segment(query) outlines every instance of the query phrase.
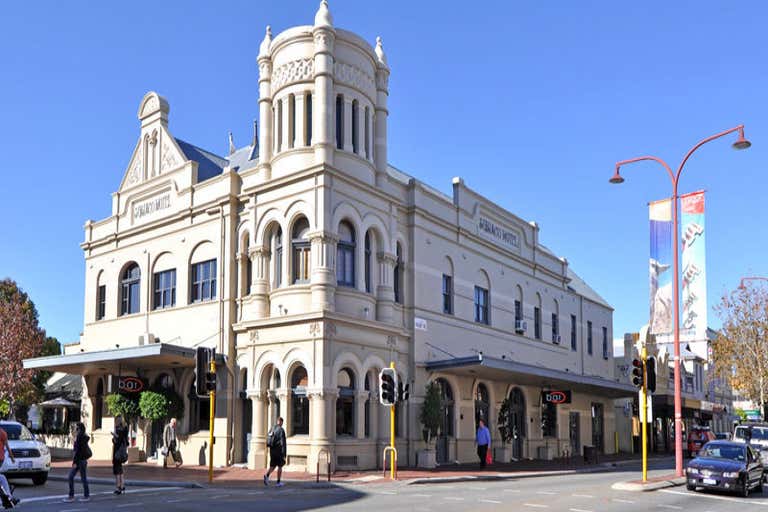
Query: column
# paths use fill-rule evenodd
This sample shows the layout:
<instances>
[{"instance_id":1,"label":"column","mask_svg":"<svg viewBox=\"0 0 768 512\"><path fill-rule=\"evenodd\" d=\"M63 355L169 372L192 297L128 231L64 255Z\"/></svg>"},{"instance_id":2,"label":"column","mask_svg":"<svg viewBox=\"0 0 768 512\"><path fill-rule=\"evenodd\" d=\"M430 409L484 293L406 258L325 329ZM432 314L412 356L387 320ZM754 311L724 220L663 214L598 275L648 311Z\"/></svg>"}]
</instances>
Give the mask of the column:
<instances>
[{"instance_id":1,"label":"column","mask_svg":"<svg viewBox=\"0 0 768 512\"><path fill-rule=\"evenodd\" d=\"M295 112L294 116L295 128L295 138L292 146L296 148L305 146L305 121L306 123L305 114L305 93L295 94Z\"/></svg>"},{"instance_id":2,"label":"column","mask_svg":"<svg viewBox=\"0 0 768 512\"><path fill-rule=\"evenodd\" d=\"M393 280L394 269L396 264L396 255L389 253L380 252L378 256L379 268L379 283L376 290L377 296L377 320L384 322L393 322L394 291Z\"/></svg>"},{"instance_id":3,"label":"column","mask_svg":"<svg viewBox=\"0 0 768 512\"><path fill-rule=\"evenodd\" d=\"M266 246L254 247L249 250L249 255L251 259L252 272L251 291L249 295L246 309L247 319L256 318L265 318L269 316L269 293L268 270L270 258L270 251Z\"/></svg>"},{"instance_id":4,"label":"column","mask_svg":"<svg viewBox=\"0 0 768 512\"><path fill-rule=\"evenodd\" d=\"M357 117L357 128L358 126L357 141L358 149L357 154L363 158L365 158L365 150L366 142L365 140L367 131L365 121L365 106L360 102L358 102Z\"/></svg>"},{"instance_id":5,"label":"column","mask_svg":"<svg viewBox=\"0 0 768 512\"><path fill-rule=\"evenodd\" d=\"M260 469L266 467L266 447L267 419L266 415L267 409L267 397L265 392L257 391L249 391L247 395L252 403L252 416L251 439L248 457L248 465L249 469Z\"/></svg>"},{"instance_id":6,"label":"column","mask_svg":"<svg viewBox=\"0 0 768 512\"><path fill-rule=\"evenodd\" d=\"M335 469L335 457L332 440L329 436L331 420L334 416L335 408L335 403L338 393L335 389L318 388L307 390L310 401L310 452L307 462L307 468L309 472L316 472L318 460L325 465L327 458L330 454L331 470ZM321 472L325 474L326 468L321 468Z\"/></svg>"},{"instance_id":7,"label":"column","mask_svg":"<svg viewBox=\"0 0 768 512\"><path fill-rule=\"evenodd\" d=\"M387 131L388 109L387 103L388 99L388 81L390 73L383 50L381 39L377 37L377 44L375 51L377 58L376 84L377 92L375 111L375 118L374 135L375 139L374 150L374 157L377 174L377 178L376 182L377 186L383 186L386 180L387 172Z\"/></svg>"},{"instance_id":8,"label":"column","mask_svg":"<svg viewBox=\"0 0 768 512\"><path fill-rule=\"evenodd\" d=\"M311 245L311 252L312 266L310 278L310 286L312 297L312 311L327 310L332 312L335 308L335 293L336 283L335 266L336 246L338 239L336 234L323 231L309 233Z\"/></svg>"},{"instance_id":9,"label":"column","mask_svg":"<svg viewBox=\"0 0 768 512\"><path fill-rule=\"evenodd\" d=\"M358 390L355 395L356 423L355 423L357 439L361 440L365 439L365 403L371 393L367 390ZM373 408L373 404L371 404L371 409Z\"/></svg>"},{"instance_id":10,"label":"column","mask_svg":"<svg viewBox=\"0 0 768 512\"><path fill-rule=\"evenodd\" d=\"M290 121L291 123L290 114L290 103L289 98L290 97L286 96L281 99L282 107L282 112L281 110L282 118L282 131L281 146L280 151L284 151L290 148L289 140L290 136Z\"/></svg>"},{"instance_id":11,"label":"column","mask_svg":"<svg viewBox=\"0 0 768 512\"><path fill-rule=\"evenodd\" d=\"M343 146L344 150L351 153L353 152L352 133L352 115L353 117L352 108L352 99L345 96L343 99L344 110L343 115L344 118L343 123L343 132L344 142Z\"/></svg>"},{"instance_id":12,"label":"column","mask_svg":"<svg viewBox=\"0 0 768 512\"><path fill-rule=\"evenodd\" d=\"M259 115L261 126L259 132L259 160L258 167L262 172L266 180L271 178L271 162L273 143L273 111L271 89L272 59L269 54L271 41L271 29L267 26L265 37L261 44L258 60L259 72Z\"/></svg>"},{"instance_id":13,"label":"column","mask_svg":"<svg viewBox=\"0 0 768 512\"><path fill-rule=\"evenodd\" d=\"M333 93L334 85L333 73L334 69L334 58L333 54L335 41L335 31L330 25L316 25L313 30L314 42L314 86L313 107L314 111L313 120L313 145L315 149L315 160L318 164L322 163L333 164L335 134L334 128L335 120L335 98Z\"/></svg>"}]
</instances>

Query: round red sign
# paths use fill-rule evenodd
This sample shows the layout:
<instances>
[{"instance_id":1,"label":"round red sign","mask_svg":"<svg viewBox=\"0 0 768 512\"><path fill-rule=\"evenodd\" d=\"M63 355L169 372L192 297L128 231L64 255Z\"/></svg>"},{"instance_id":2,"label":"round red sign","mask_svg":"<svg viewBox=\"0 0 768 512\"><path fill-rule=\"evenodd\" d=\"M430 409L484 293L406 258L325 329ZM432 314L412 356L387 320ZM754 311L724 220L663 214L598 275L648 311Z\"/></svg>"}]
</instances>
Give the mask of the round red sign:
<instances>
[{"instance_id":1,"label":"round red sign","mask_svg":"<svg viewBox=\"0 0 768 512\"><path fill-rule=\"evenodd\" d=\"M567 398L566 393L559 391L551 391L546 394L546 398L547 402L553 403L557 404L566 402Z\"/></svg>"},{"instance_id":2,"label":"round red sign","mask_svg":"<svg viewBox=\"0 0 768 512\"><path fill-rule=\"evenodd\" d=\"M136 377L122 377L119 382L119 390L129 393L137 393L142 391L144 387L144 384L142 380Z\"/></svg>"}]
</instances>

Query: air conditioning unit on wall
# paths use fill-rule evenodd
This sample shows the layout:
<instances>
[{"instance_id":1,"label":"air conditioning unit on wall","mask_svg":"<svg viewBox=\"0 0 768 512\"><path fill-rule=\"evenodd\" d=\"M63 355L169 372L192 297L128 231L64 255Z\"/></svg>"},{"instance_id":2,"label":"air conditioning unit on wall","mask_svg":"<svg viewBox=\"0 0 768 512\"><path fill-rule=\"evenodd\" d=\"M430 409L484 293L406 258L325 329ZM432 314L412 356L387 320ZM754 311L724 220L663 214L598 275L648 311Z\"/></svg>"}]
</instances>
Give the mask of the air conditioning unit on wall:
<instances>
[{"instance_id":1,"label":"air conditioning unit on wall","mask_svg":"<svg viewBox=\"0 0 768 512\"><path fill-rule=\"evenodd\" d=\"M515 323L515 332L521 334L525 333L527 330L527 322L522 320L516 320Z\"/></svg>"}]
</instances>

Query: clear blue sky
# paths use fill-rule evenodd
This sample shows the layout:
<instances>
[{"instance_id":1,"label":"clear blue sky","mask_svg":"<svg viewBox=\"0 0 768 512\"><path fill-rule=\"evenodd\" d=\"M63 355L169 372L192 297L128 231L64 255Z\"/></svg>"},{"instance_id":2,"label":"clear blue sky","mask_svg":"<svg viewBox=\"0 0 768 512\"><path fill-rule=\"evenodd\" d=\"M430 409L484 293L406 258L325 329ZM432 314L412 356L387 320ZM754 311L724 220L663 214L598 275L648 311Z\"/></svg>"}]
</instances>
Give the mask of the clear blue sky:
<instances>
[{"instance_id":1,"label":"clear blue sky","mask_svg":"<svg viewBox=\"0 0 768 512\"><path fill-rule=\"evenodd\" d=\"M335 25L359 33L369 41L381 34L391 69L389 141L389 162L449 193L451 176L463 176L469 185L521 217L540 223L542 241L561 256L615 307L614 335L638 328L648 317L648 201L669 195L670 186L661 169L648 164L626 169L627 182L618 188L607 184L615 161L651 152L676 164L691 145L704 137L743 122L754 147L745 152L733 152L725 140L706 146L688 163L681 190L707 189L708 294L711 305L744 274L768 275L765 165L768 145L768 69L765 65L767 5L763 2L646 1L642 2L444 2L330 0ZM0 135L2 190L0 205L0 275L15 278L37 303L43 327L64 342L76 341L83 325L84 263L81 248L84 220L105 218L138 136L137 105L146 91L157 90L171 102L170 129L177 137L225 155L229 129L240 146L249 141L258 98L256 55L267 23L277 33L293 25L312 24L317 0L240 1L236 2L10 2L0 17Z\"/></svg>"}]
</instances>

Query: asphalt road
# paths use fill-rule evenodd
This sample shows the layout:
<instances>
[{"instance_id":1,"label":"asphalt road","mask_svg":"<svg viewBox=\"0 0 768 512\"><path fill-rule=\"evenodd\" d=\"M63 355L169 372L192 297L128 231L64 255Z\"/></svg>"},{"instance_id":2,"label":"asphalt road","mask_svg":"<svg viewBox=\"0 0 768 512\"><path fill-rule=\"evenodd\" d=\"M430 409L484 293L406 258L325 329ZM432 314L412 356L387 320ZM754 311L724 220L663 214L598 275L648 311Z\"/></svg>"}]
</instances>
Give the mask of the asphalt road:
<instances>
[{"instance_id":1,"label":"asphalt road","mask_svg":"<svg viewBox=\"0 0 768 512\"><path fill-rule=\"evenodd\" d=\"M645 493L611 490L613 482L632 479L638 476L637 468L629 466L605 472L554 477L523 478L505 481L410 485L399 483L378 483L363 485L341 485L328 488L315 488L289 482L284 488L265 487L259 482L249 489L163 489L129 488L129 494L114 497L109 486L92 486L92 501L88 503L62 503L61 498L66 495L66 482L50 482L43 487L19 486L16 495L24 500L21 510L54 512L123 511L174 511L249 510L290 512L308 510L363 510L367 512L420 511L449 512L471 510L491 511L572 512L639 512L656 511L737 512L768 510L768 492L762 496L754 493L747 499L725 494L687 492L683 486ZM651 470L651 476L670 473L668 468Z\"/></svg>"}]
</instances>

